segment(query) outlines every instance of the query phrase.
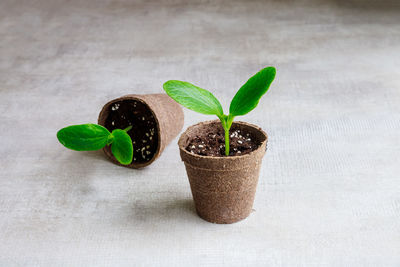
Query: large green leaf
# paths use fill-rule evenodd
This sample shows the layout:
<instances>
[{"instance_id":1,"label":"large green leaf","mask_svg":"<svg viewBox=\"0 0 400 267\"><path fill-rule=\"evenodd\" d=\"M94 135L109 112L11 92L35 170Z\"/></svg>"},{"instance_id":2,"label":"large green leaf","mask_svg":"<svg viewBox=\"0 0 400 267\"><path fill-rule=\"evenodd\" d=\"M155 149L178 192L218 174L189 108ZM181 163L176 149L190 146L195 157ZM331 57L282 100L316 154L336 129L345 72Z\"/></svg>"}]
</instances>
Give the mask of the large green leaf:
<instances>
[{"instance_id":1,"label":"large green leaf","mask_svg":"<svg viewBox=\"0 0 400 267\"><path fill-rule=\"evenodd\" d=\"M122 164L126 165L131 163L132 162L133 154L133 148L132 141L130 137L126 132L126 131L118 129L116 129L111 133L113 137L113 141L111 146L111 150L115 158Z\"/></svg>"},{"instance_id":2,"label":"large green leaf","mask_svg":"<svg viewBox=\"0 0 400 267\"><path fill-rule=\"evenodd\" d=\"M66 127L58 131L57 137L61 144L70 149L80 151L85 151L98 150L104 147L107 143L110 133L107 129L102 126L94 124L84 124L80 125L75 125Z\"/></svg>"},{"instance_id":3,"label":"large green leaf","mask_svg":"<svg viewBox=\"0 0 400 267\"><path fill-rule=\"evenodd\" d=\"M244 115L248 113L256 107L261 97L266 93L275 77L276 73L276 69L273 67L268 67L263 69L249 79L239 90L234 97L231 102L229 111L231 115L235 116Z\"/></svg>"},{"instance_id":4,"label":"large green leaf","mask_svg":"<svg viewBox=\"0 0 400 267\"><path fill-rule=\"evenodd\" d=\"M190 83L181 81L171 80L164 83L163 87L167 94L177 102L189 109L204 114L223 116L223 111L222 107L220 103L213 94L206 90L198 87Z\"/></svg>"}]
</instances>

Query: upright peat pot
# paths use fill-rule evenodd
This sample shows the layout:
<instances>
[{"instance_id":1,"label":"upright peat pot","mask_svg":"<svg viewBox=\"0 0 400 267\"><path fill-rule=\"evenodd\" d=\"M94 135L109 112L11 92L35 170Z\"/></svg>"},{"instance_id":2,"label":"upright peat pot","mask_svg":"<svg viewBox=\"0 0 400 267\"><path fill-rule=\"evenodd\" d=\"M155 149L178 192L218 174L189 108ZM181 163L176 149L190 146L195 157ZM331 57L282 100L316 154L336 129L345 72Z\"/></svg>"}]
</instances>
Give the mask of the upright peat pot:
<instances>
[{"instance_id":1,"label":"upright peat pot","mask_svg":"<svg viewBox=\"0 0 400 267\"><path fill-rule=\"evenodd\" d=\"M123 166L134 168L141 168L150 164L157 159L167 145L176 137L183 127L184 117L182 109L177 103L173 101L165 94L153 94L139 95L131 94L112 100L104 105L99 115L98 124L105 127L109 130L131 128L127 133L130 135L133 146L133 158L131 163ZM109 145L103 148L105 153L111 161L117 164L122 165L114 156Z\"/></svg>"},{"instance_id":2,"label":"upright peat pot","mask_svg":"<svg viewBox=\"0 0 400 267\"><path fill-rule=\"evenodd\" d=\"M223 130L219 121L214 121L202 122L188 128L181 136L178 143L182 160L185 165L189 181L197 212L200 217L208 221L218 223L232 223L244 219L251 213L254 200L261 162L266 150L267 138L266 133L257 126L243 122L237 122L232 124L231 131L231 140L235 142L235 146L231 146L235 151L233 156L226 157L222 156L218 157L198 154L193 152L193 148L205 154L207 150L202 148L208 147L208 151L214 148L223 148L223 140L218 138L206 144L192 141L200 140L204 137L215 136L221 137ZM251 146L247 145L246 140L251 140Z\"/></svg>"},{"instance_id":3,"label":"upright peat pot","mask_svg":"<svg viewBox=\"0 0 400 267\"><path fill-rule=\"evenodd\" d=\"M266 93L275 77L276 71L272 66L263 69L249 79L239 90L231 101L228 115L224 114L221 104L210 92L187 82L172 80L164 83L164 89L171 98L186 107L203 114L216 115L220 120L203 122L189 127L181 136L178 143L182 160L185 165L197 213L201 218L214 223L233 223L244 219L251 213L254 200L261 162L266 150L267 140L267 134L257 126L243 122L233 122L234 118L248 113L256 107L261 97Z\"/></svg>"}]
</instances>

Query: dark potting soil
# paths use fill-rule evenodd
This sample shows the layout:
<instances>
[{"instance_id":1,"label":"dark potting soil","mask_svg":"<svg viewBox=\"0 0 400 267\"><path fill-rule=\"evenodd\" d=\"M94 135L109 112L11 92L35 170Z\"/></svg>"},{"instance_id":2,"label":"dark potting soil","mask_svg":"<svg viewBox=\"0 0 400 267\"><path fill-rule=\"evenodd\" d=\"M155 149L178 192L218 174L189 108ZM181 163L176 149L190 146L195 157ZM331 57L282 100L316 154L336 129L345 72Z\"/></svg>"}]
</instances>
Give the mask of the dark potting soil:
<instances>
[{"instance_id":1,"label":"dark potting soil","mask_svg":"<svg viewBox=\"0 0 400 267\"><path fill-rule=\"evenodd\" d=\"M208 156L221 157L225 156L225 144L224 131L222 128L218 129L214 129L203 134L197 135L191 140L185 149L191 153L204 156ZM244 132L238 129L231 129L230 134L230 152L229 156L238 156L250 153L258 148L258 145L253 136L249 133Z\"/></svg>"},{"instance_id":2,"label":"dark potting soil","mask_svg":"<svg viewBox=\"0 0 400 267\"><path fill-rule=\"evenodd\" d=\"M108 113L109 114L105 122L105 127L110 131L117 129L124 129L129 126L133 127L128 133L132 140L133 144L133 162L146 162L152 159L156 152L158 144L158 135L156 121L152 112L147 105L139 101L133 100L122 100L110 105Z\"/></svg>"}]
</instances>

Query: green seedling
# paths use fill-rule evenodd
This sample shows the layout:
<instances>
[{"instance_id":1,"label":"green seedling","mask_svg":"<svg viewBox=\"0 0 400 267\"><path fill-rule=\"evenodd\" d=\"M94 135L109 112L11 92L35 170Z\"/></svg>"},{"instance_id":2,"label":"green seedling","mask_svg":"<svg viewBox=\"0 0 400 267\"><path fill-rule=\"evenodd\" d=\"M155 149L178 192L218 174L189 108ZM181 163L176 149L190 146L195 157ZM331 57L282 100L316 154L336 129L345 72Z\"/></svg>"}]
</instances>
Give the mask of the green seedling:
<instances>
[{"instance_id":1,"label":"green seedling","mask_svg":"<svg viewBox=\"0 0 400 267\"><path fill-rule=\"evenodd\" d=\"M133 154L133 147L131 139L127 132L133 127L130 126L123 130L119 129L115 129L110 133L105 127L95 124L84 124L80 125L74 125L63 128L57 132L57 138L61 144L70 149L78 151L92 151L101 149L108 145L111 145L111 150L114 156L121 164L126 165L130 164L132 162Z\"/></svg>"},{"instance_id":2,"label":"green seedling","mask_svg":"<svg viewBox=\"0 0 400 267\"><path fill-rule=\"evenodd\" d=\"M163 86L164 89L169 96L177 102L187 108L200 113L210 115L216 115L220 120L225 133L225 155L229 156L229 131L235 117L247 114L256 107L261 97L266 93L275 77L276 73L276 69L273 67L266 67L250 78L238 91L231 101L228 115L224 114L221 104L213 94L206 90L187 82L172 80L165 82Z\"/></svg>"}]
</instances>

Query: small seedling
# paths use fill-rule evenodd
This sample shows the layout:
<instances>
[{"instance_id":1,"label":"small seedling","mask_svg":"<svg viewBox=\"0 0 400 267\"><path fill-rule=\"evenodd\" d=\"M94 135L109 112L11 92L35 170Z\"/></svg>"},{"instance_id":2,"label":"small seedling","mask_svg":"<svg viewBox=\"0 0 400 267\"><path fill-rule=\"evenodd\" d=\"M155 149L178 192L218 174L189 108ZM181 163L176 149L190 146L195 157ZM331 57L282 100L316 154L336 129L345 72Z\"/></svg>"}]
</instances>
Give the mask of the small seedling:
<instances>
[{"instance_id":1,"label":"small seedling","mask_svg":"<svg viewBox=\"0 0 400 267\"><path fill-rule=\"evenodd\" d=\"M276 73L276 69L273 67L266 67L250 78L238 91L231 101L228 115L224 114L221 104L213 94L206 90L187 82L171 80L164 83L163 87L167 94L174 100L187 108L200 113L210 115L216 115L220 120L225 133L225 155L229 156L229 131L235 117L247 114L256 107L261 97L266 93L275 77Z\"/></svg>"},{"instance_id":2,"label":"small seedling","mask_svg":"<svg viewBox=\"0 0 400 267\"><path fill-rule=\"evenodd\" d=\"M70 149L78 151L92 151L101 149L108 145L111 145L111 150L114 156L121 164L126 165L130 164L132 162L133 154L133 147L131 139L127 132L133 127L130 126L123 130L119 129L115 129L110 133L105 127L95 124L84 124L80 125L74 125L63 128L57 132L57 137L61 144Z\"/></svg>"}]
</instances>

